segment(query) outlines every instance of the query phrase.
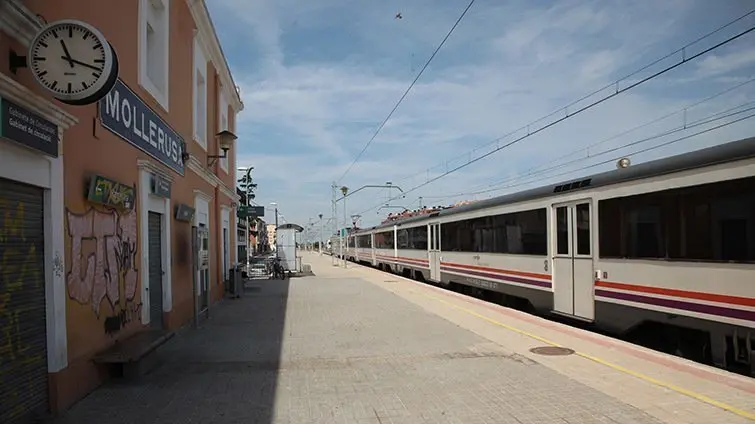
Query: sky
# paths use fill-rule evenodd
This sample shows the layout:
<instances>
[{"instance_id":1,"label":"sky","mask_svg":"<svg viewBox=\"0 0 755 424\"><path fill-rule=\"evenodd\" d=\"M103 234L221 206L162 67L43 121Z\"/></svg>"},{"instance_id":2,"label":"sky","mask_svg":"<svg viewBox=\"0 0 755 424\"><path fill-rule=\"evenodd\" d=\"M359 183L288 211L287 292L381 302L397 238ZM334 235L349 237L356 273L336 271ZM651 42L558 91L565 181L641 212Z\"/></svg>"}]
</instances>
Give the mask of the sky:
<instances>
[{"instance_id":1,"label":"sky","mask_svg":"<svg viewBox=\"0 0 755 424\"><path fill-rule=\"evenodd\" d=\"M465 0L351 0L212 0L207 3L225 54L245 105L236 122L238 166L254 166L258 205L277 203L283 221L319 227L318 214L322 214L326 234L335 228L332 218L332 183L354 191L366 185L395 187L367 187L346 198L346 218L364 228L377 224L390 212L497 196L614 169L616 160L626 155L635 164L755 135L755 109L755 52L754 31L534 134L527 134L573 112L755 26L755 13L639 72L635 72L754 9L751 0L665 0L609 1L477 0L360 159L346 172L469 3ZM500 150L427 184L431 180L500 146ZM344 201L337 203L338 226L344 223ZM609 87L577 103L572 103L604 87ZM268 209L265 220L272 223L274 213Z\"/></svg>"}]
</instances>

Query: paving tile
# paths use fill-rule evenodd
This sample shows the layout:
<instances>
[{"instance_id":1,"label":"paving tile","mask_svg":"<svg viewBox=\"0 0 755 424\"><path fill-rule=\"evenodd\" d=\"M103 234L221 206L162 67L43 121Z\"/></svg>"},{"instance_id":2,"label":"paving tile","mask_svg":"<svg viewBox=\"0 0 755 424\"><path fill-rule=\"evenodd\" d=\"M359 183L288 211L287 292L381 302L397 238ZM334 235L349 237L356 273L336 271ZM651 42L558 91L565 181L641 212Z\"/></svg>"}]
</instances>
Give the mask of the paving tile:
<instances>
[{"instance_id":1,"label":"paving tile","mask_svg":"<svg viewBox=\"0 0 755 424\"><path fill-rule=\"evenodd\" d=\"M241 299L225 301L212 311L212 317L200 329L181 333L157 352L162 364L156 371L134 384L107 384L70 409L58 422L67 424L158 423L351 423L389 424L417 423L520 423L613 423L618 422L661 423L650 415L458 325L360 278L339 278L332 268L325 277L306 277L286 281L254 282L261 290L250 292Z\"/></svg>"}]
</instances>

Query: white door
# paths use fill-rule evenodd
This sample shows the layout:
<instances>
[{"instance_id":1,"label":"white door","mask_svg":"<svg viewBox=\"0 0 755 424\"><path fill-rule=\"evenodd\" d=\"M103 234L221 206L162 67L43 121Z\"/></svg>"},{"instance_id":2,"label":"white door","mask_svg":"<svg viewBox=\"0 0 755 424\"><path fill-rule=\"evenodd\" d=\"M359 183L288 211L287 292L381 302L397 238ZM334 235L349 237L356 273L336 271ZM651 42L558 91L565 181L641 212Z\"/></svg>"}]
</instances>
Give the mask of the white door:
<instances>
[{"instance_id":1,"label":"white door","mask_svg":"<svg viewBox=\"0 0 755 424\"><path fill-rule=\"evenodd\" d=\"M592 249L591 204L589 200L584 200L565 204L553 205L553 225L555 229L553 240L553 273L554 295L554 311L590 320L594 319L594 300L593 296L594 276Z\"/></svg>"},{"instance_id":2,"label":"white door","mask_svg":"<svg viewBox=\"0 0 755 424\"><path fill-rule=\"evenodd\" d=\"M225 281L229 279L230 260L229 247L230 242L228 232L228 228L223 228L223 280Z\"/></svg>"},{"instance_id":3,"label":"white door","mask_svg":"<svg viewBox=\"0 0 755 424\"><path fill-rule=\"evenodd\" d=\"M369 236L371 237L370 248L370 259L373 266L377 266L377 259L375 255L376 254L375 249L375 238L373 233Z\"/></svg>"},{"instance_id":4,"label":"white door","mask_svg":"<svg viewBox=\"0 0 755 424\"><path fill-rule=\"evenodd\" d=\"M441 248L440 243L440 223L430 223L428 226L428 258L430 270L430 278L432 281L439 282L441 281L440 263L440 252Z\"/></svg>"}]
</instances>

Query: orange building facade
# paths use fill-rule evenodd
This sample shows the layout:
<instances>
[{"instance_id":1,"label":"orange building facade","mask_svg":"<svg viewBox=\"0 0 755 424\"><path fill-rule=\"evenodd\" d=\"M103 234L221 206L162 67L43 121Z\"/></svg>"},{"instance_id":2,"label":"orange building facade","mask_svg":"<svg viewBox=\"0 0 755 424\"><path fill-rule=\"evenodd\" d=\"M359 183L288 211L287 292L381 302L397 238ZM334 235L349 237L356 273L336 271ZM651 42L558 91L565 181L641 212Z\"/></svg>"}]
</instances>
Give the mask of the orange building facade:
<instances>
[{"instance_id":1,"label":"orange building facade","mask_svg":"<svg viewBox=\"0 0 755 424\"><path fill-rule=\"evenodd\" d=\"M0 410L0 422L10 422L47 411L60 412L107 380L106 370L91 359L120 340L124 340L143 330L172 331L202 317L224 294L224 283L237 260L237 196L235 188L236 145L234 140L226 154L220 149L218 134L225 130L235 133L236 115L243 107L203 0L137 0L113 2L22 0L0 0L0 95L4 126L8 117L32 116L49 134L50 145L41 149L10 130L0 133L0 264L0 334L9 335L0 342L0 395L6 415ZM35 83L28 69L10 70L9 50L24 55L33 36L46 22L75 18L98 28L116 49L120 65L119 80L109 94L95 105L69 106L52 99ZM38 331L28 330L21 322L34 322ZM34 308L24 299L35 299Z\"/></svg>"}]
</instances>

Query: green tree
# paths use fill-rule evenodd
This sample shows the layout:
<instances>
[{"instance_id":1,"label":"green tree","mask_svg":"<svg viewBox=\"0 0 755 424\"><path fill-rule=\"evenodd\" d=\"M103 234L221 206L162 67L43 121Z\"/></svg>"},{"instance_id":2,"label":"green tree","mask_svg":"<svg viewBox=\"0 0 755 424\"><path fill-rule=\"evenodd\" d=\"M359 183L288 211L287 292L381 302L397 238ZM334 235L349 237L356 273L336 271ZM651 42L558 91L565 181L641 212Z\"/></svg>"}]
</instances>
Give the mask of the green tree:
<instances>
[{"instance_id":1,"label":"green tree","mask_svg":"<svg viewBox=\"0 0 755 424\"><path fill-rule=\"evenodd\" d=\"M254 200L256 196L255 191L257 188L257 184L253 182L253 178L249 175L245 174L239 179L238 178L239 187L243 190L245 195L249 194L250 200Z\"/></svg>"}]
</instances>

